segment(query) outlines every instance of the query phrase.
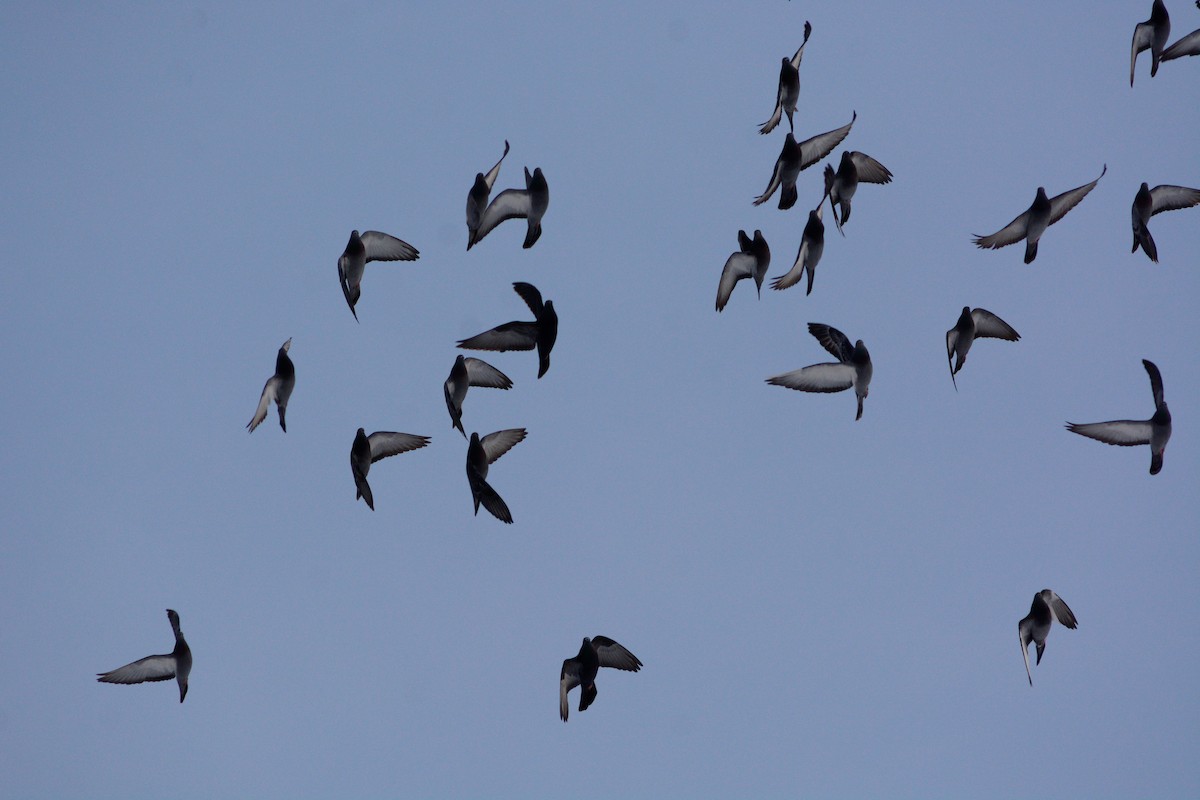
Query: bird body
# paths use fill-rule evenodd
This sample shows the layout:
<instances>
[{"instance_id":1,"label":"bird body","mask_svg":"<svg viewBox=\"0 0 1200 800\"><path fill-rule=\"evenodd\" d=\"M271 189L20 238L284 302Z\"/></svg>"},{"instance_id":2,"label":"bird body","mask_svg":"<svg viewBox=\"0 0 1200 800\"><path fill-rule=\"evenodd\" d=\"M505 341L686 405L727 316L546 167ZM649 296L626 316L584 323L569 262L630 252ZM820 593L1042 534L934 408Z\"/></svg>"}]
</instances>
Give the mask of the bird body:
<instances>
[{"instance_id":1,"label":"bird body","mask_svg":"<svg viewBox=\"0 0 1200 800\"><path fill-rule=\"evenodd\" d=\"M294 366L288 354L292 340L290 337L278 350L275 371L272 377L268 379L264 386L256 412L246 427L251 433L265 420L270 402L276 402L279 418L280 426L286 434L285 416L287 404L295 384L295 373Z\"/></svg>"},{"instance_id":2,"label":"bird body","mask_svg":"<svg viewBox=\"0 0 1200 800\"><path fill-rule=\"evenodd\" d=\"M999 231L987 236L975 236L974 243L982 249L998 249L1015 243L1023 239L1027 241L1024 262L1029 265L1036 258L1039 240L1047 228L1058 221L1091 191L1106 172L1106 164L1100 176L1094 181L1048 199L1044 187L1038 187L1034 202L1028 209Z\"/></svg>"},{"instance_id":3,"label":"bird body","mask_svg":"<svg viewBox=\"0 0 1200 800\"><path fill-rule=\"evenodd\" d=\"M356 305L361 295L361 284L366 264L372 261L411 261L419 259L419 252L411 245L391 235L375 231L366 231L361 234L354 230L344 251L338 261L339 280L346 300L357 321Z\"/></svg>"},{"instance_id":4,"label":"bird body","mask_svg":"<svg viewBox=\"0 0 1200 800\"><path fill-rule=\"evenodd\" d=\"M1048 634L1054 620L1070 629L1076 629L1078 623L1073 613L1062 598L1050 589L1044 589L1035 595L1029 614L1019 621L1019 637L1030 686L1032 682L1028 653L1028 647L1031 641L1036 644L1036 664L1040 664Z\"/></svg>"},{"instance_id":5,"label":"bird body","mask_svg":"<svg viewBox=\"0 0 1200 800\"><path fill-rule=\"evenodd\" d=\"M857 408L856 421L862 418L864 400L868 395L868 391L874 368L868 351L861 338L852 346L844 333L830 326L819 323L809 323L808 330L839 361L835 363L823 363L812 365L767 379L767 383L800 391L824 393L837 392L853 388L857 398Z\"/></svg>"},{"instance_id":6,"label":"bird body","mask_svg":"<svg viewBox=\"0 0 1200 800\"><path fill-rule=\"evenodd\" d=\"M97 681L119 684L135 684L144 682L161 681L173 678L177 681L180 694L180 703L184 702L188 689L188 679L192 665L192 653L181 631L179 614L175 611L167 608L167 615L175 636L175 647L170 654L149 656L111 671L98 674Z\"/></svg>"},{"instance_id":7,"label":"bird body","mask_svg":"<svg viewBox=\"0 0 1200 800\"><path fill-rule=\"evenodd\" d=\"M739 230L738 235L740 249L729 256L722 271L719 284L715 307L718 312L723 311L737 283L744 278L753 278L761 297L761 286L770 263L771 253L768 245L760 230L755 231L753 239L747 236L744 230Z\"/></svg>"},{"instance_id":8,"label":"bird body","mask_svg":"<svg viewBox=\"0 0 1200 800\"><path fill-rule=\"evenodd\" d=\"M1164 399L1163 384L1160 371L1153 362L1143 359L1143 364L1149 376L1155 405L1155 412L1149 420L1119 420L1097 423L1079 424L1067 422L1066 426L1069 431L1112 445L1125 446L1150 445L1152 458L1149 474L1155 475L1161 472L1166 445L1172 433L1171 415Z\"/></svg>"},{"instance_id":9,"label":"bird body","mask_svg":"<svg viewBox=\"0 0 1200 800\"><path fill-rule=\"evenodd\" d=\"M579 653L574 657L564 660L560 674L560 717L565 723L568 718L568 692L578 686L582 686L578 710L583 713L597 697L595 679L601 666L635 672L639 671L643 665L641 661L623 646L606 636L596 636L591 638L585 637L582 641Z\"/></svg>"},{"instance_id":10,"label":"bird body","mask_svg":"<svg viewBox=\"0 0 1200 800\"><path fill-rule=\"evenodd\" d=\"M352 447L350 458L352 472L356 485L356 500L362 498L371 510L374 510L373 495L367 479L371 464L384 458L424 447L431 441L429 437L403 433L380 431L367 436L364 429L360 427L357 431Z\"/></svg>"}]
</instances>

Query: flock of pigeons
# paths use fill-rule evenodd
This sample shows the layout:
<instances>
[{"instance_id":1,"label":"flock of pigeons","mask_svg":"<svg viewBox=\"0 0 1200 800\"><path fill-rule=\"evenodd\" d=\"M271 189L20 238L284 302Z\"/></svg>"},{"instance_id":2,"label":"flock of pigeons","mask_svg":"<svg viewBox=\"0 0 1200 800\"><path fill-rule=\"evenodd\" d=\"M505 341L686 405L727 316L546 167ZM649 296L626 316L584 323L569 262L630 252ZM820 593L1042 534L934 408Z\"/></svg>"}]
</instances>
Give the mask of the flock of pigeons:
<instances>
[{"instance_id":1,"label":"flock of pigeons","mask_svg":"<svg viewBox=\"0 0 1200 800\"><path fill-rule=\"evenodd\" d=\"M481 505L504 524L514 522L509 508L487 481L489 466L528 435L524 427L468 436L462 423L463 405L469 386L508 390L514 382L482 359L458 355L443 388L451 425L468 439L466 470L476 516ZM803 42L790 58L783 56L773 113L758 131L768 135L787 117L789 128L766 190L752 202L762 206L779 190L778 209L787 210L798 202L798 173L826 158L849 134L858 114L845 126L796 142L793 122L800 92L799 69L813 27L805 22ZM823 206L828 199L836 227L843 236L859 183L888 184L894 175L872 156L856 151L843 151L837 168L825 164L823 192L817 206L809 211L795 261L788 272L772 280L773 290L789 289L807 275L807 293L811 295L816 268L824 251ZM549 202L548 184L540 168L525 171L525 189L509 188L491 198L491 192L510 147L506 140L503 154L487 173L477 173L467 198L468 251L507 219L526 219L525 250L537 243ZM852 345L847 335L827 324L809 323L808 330L837 361L814 364L766 379L769 384L807 392L829 393L854 388L857 399L856 420L861 418L873 370L870 355L861 338ZM517 282L512 287L533 313L533 321L512 321L458 342L460 349L488 351L538 351L539 379L547 373L559 323L554 307L531 283ZM1158 367L1145 359L1156 410L1150 419L1066 425L1069 431L1113 445L1150 445L1152 476L1160 471L1172 424ZM1095 189L1107 166L1095 180L1050 198L1040 186L1030 207L994 234L973 238L979 248L997 249L1025 240L1025 264L1035 260L1042 235ZM636 672L643 663L627 649L607 636L584 637L578 654L563 661L560 676L560 718L568 720L568 691L582 686L578 711L584 711L596 698L595 678L601 666ZM420 258L418 249L389 233L354 230L338 262L338 280L355 320L365 266L371 261L412 261ZM167 609L176 642L172 653L147 657L99 675L100 682L127 684L176 679L183 703L193 658L182 632L178 612ZM366 478L373 462L427 446L431 437L358 428L349 455L357 495L373 510L374 497ZM1200 189L1142 183L1132 205L1133 246L1157 263L1158 253L1147 223L1157 213L1200 205ZM1162 0L1154 0L1150 19L1136 26L1132 44L1130 82L1132 87L1138 53L1150 49L1152 77L1162 61L1200 54L1200 29L1167 46L1171 21ZM975 339L1020 340L1016 329L988 310L964 306L956 324L946 334L946 349L953 386ZM739 280L753 278L759 295L772 257L760 229L751 237L739 230L739 249L728 257L720 277L715 307L721 313ZM1028 644L1035 643L1039 664L1053 620L1072 630L1079 624L1065 601L1049 588L1035 594L1029 614L1019 621L1019 638L1031 687ZM252 432L266 419L271 402L276 405L281 429L286 432L286 407L296 383L289 338L277 351L275 373L267 380L248 428Z\"/></svg>"}]
</instances>

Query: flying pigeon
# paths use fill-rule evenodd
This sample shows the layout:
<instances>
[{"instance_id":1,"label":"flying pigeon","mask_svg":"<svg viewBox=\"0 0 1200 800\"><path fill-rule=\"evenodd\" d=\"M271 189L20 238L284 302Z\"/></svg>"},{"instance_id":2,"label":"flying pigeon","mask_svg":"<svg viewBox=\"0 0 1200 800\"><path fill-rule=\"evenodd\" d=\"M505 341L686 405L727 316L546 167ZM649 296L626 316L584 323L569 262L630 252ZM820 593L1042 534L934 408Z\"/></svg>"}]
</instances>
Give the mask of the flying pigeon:
<instances>
[{"instance_id":1,"label":"flying pigeon","mask_svg":"<svg viewBox=\"0 0 1200 800\"><path fill-rule=\"evenodd\" d=\"M457 346L463 349L507 352L511 350L523 351L537 349L539 360L539 379L548 371L550 364L550 353L556 340L558 328L558 318L551 301L543 301L540 293L531 283L515 282L513 288L527 304L535 316L534 322L512 321L458 342Z\"/></svg>"},{"instance_id":2,"label":"flying pigeon","mask_svg":"<svg viewBox=\"0 0 1200 800\"><path fill-rule=\"evenodd\" d=\"M463 403L469 386L495 388L507 390L514 384L508 377L494 367L480 359L458 355L444 386L445 401L452 420L452 426L457 429L466 437L461 421Z\"/></svg>"},{"instance_id":3,"label":"flying pigeon","mask_svg":"<svg viewBox=\"0 0 1200 800\"><path fill-rule=\"evenodd\" d=\"M184 702L188 689L188 678L192 665L192 657L190 649L180 629L180 618L176 611L167 608L166 612L175 636L175 647L170 654L149 656L108 672L98 674L97 681L119 684L131 684L176 679L180 694L180 702Z\"/></svg>"},{"instance_id":4,"label":"flying pigeon","mask_svg":"<svg viewBox=\"0 0 1200 800\"><path fill-rule=\"evenodd\" d=\"M288 355L292 340L290 337L278 350L274 375L268 379L263 389L256 412L246 427L251 433L266 419L269 403L273 401L277 404L280 426L286 434L285 412L287 404L295 384L295 373L294 366Z\"/></svg>"},{"instance_id":5,"label":"flying pigeon","mask_svg":"<svg viewBox=\"0 0 1200 800\"><path fill-rule=\"evenodd\" d=\"M1096 180L1049 199L1043 187L1038 187L1034 202L1028 209L999 231L988 236L976 236L974 242L979 248L996 249L1013 244L1023 239L1027 241L1024 262L1029 265L1036 258L1039 240L1048 226L1057 222L1086 196L1096 185L1106 172L1106 165Z\"/></svg>"},{"instance_id":6,"label":"flying pigeon","mask_svg":"<svg viewBox=\"0 0 1200 800\"><path fill-rule=\"evenodd\" d=\"M494 517L507 524L512 524L513 519L507 506L499 495L486 481L489 470L489 466L526 437L527 433L524 428L503 430L491 433L481 438L478 434L473 432L469 441L466 463L466 470L473 499L474 509L476 516L481 503Z\"/></svg>"},{"instance_id":7,"label":"flying pigeon","mask_svg":"<svg viewBox=\"0 0 1200 800\"><path fill-rule=\"evenodd\" d=\"M1155 76L1170 33L1170 22L1169 15L1162 0L1154 0L1150 17L1147 21L1137 24L1132 38L1131 55L1130 83L1133 87L1137 54L1150 48L1152 57L1151 77Z\"/></svg>"},{"instance_id":8,"label":"flying pigeon","mask_svg":"<svg viewBox=\"0 0 1200 800\"><path fill-rule=\"evenodd\" d=\"M838 214L834 213L834 220L840 233L851 215L851 202L860 182L883 184L890 183L893 176L891 172L874 158L858 151L843 151L836 173L831 165L827 164L824 171L825 191L831 202L831 210L837 211L836 207L840 205L840 220Z\"/></svg>"},{"instance_id":9,"label":"flying pigeon","mask_svg":"<svg viewBox=\"0 0 1200 800\"><path fill-rule=\"evenodd\" d=\"M1054 620L1070 629L1076 629L1078 623L1070 608L1056 593L1049 589L1045 589L1035 594L1029 614L1019 621L1019 637L1030 686L1032 681L1027 648L1032 640L1037 646L1037 659L1035 663L1040 664L1048 634Z\"/></svg>"},{"instance_id":10,"label":"flying pigeon","mask_svg":"<svg viewBox=\"0 0 1200 800\"><path fill-rule=\"evenodd\" d=\"M363 428L359 428L352 446L350 461L356 486L356 499L363 498L370 509L374 511L372 491L366 479L369 472L371 464L384 458L424 447L431 441L429 437L400 433L383 431L375 432L367 436Z\"/></svg>"},{"instance_id":11,"label":"flying pigeon","mask_svg":"<svg viewBox=\"0 0 1200 800\"><path fill-rule=\"evenodd\" d=\"M475 243L482 216L486 209L491 190L497 177L502 163L509 151L509 142L505 140L504 152L501 157L487 173L477 173L473 186L469 192L466 207L466 222L468 229L468 250Z\"/></svg>"},{"instance_id":12,"label":"flying pigeon","mask_svg":"<svg viewBox=\"0 0 1200 800\"><path fill-rule=\"evenodd\" d=\"M817 135L798 144L792 132L788 133L776 163L767 190L753 201L753 205L758 206L769 200L778 187L781 193L778 208L784 210L791 208L795 203L798 196L796 182L799 172L816 163L830 153L849 133L856 118L855 111L851 122L840 128Z\"/></svg>"},{"instance_id":13,"label":"flying pigeon","mask_svg":"<svg viewBox=\"0 0 1200 800\"><path fill-rule=\"evenodd\" d=\"M375 231L365 231L360 235L359 231L354 230L344 251L338 261L338 270L339 280L346 300L357 321L357 316L355 308L361 294L361 283L366 263L373 261L411 261L419 259L419 252L411 245L391 235Z\"/></svg>"},{"instance_id":14,"label":"flying pigeon","mask_svg":"<svg viewBox=\"0 0 1200 800\"><path fill-rule=\"evenodd\" d=\"M737 283L744 278L753 278L761 298L761 286L769 266L771 255L769 247L760 230L755 230L753 240L742 230L738 230L738 236L740 249L729 256L721 273L715 307L718 312L722 311L728 302Z\"/></svg>"},{"instance_id":15,"label":"flying pigeon","mask_svg":"<svg viewBox=\"0 0 1200 800\"><path fill-rule=\"evenodd\" d=\"M1085 424L1067 423L1066 428L1072 432L1112 445L1127 446L1150 445L1152 458L1150 469L1150 475L1157 475L1162 469L1164 452L1172 431L1171 415L1164 399L1162 378L1158 368L1153 362L1143 359L1143 364L1149 376L1156 409L1152 417L1147 421L1123 420Z\"/></svg>"},{"instance_id":16,"label":"flying pigeon","mask_svg":"<svg viewBox=\"0 0 1200 800\"><path fill-rule=\"evenodd\" d=\"M806 271L808 275L807 290L806 294L811 294L816 267L823 253L825 228L822 220L824 197L817 208L809 212L809 217L802 234L802 240L794 263L788 272L772 280L771 289L784 290L798 283Z\"/></svg>"},{"instance_id":17,"label":"flying pigeon","mask_svg":"<svg viewBox=\"0 0 1200 800\"><path fill-rule=\"evenodd\" d=\"M964 306L959 318L954 327L946 332L946 345L952 380L956 390L956 374L963 367L968 353L975 339L982 338L997 338L1009 341L1017 341L1021 338L1013 328L997 316L982 308L972 309L968 306Z\"/></svg>"},{"instance_id":18,"label":"flying pigeon","mask_svg":"<svg viewBox=\"0 0 1200 800\"><path fill-rule=\"evenodd\" d=\"M852 346L845 334L830 326L818 323L808 323L809 332L832 354L839 360L835 363L822 363L809 366L767 379L767 383L801 391L828 393L854 388L857 398L857 410L856 421L862 418L863 401L867 396L873 369L869 353L861 338Z\"/></svg>"},{"instance_id":19,"label":"flying pigeon","mask_svg":"<svg viewBox=\"0 0 1200 800\"><path fill-rule=\"evenodd\" d=\"M781 68L778 85L776 103L772 116L760 126L759 134L770 134L781 121L782 112L787 114L790 130L794 132L793 117L798 101L800 86L798 70L802 59L804 50L812 29L811 24L805 21L804 36L801 46L790 59L785 57L781 59Z\"/></svg>"},{"instance_id":20,"label":"flying pigeon","mask_svg":"<svg viewBox=\"0 0 1200 800\"><path fill-rule=\"evenodd\" d=\"M565 723L568 718L568 692L577 686L582 686L578 711L582 712L588 708L597 696L595 681L600 666L636 672L643 666L642 662L627 649L609 637L596 636L591 638L583 638L579 653L574 657L564 660L560 675L560 717Z\"/></svg>"},{"instance_id":21,"label":"flying pigeon","mask_svg":"<svg viewBox=\"0 0 1200 800\"><path fill-rule=\"evenodd\" d=\"M1149 219L1154 215L1166 211L1188 208L1200 204L1200 190L1180 186L1160 185L1151 190L1144 181L1135 196L1131 210L1134 241L1131 252L1136 252L1139 246L1154 263L1158 261L1157 250L1154 240L1148 228Z\"/></svg>"},{"instance_id":22,"label":"flying pigeon","mask_svg":"<svg viewBox=\"0 0 1200 800\"><path fill-rule=\"evenodd\" d=\"M548 207L549 199L548 185L540 168L536 168L532 176L526 166L525 171L526 189L506 189L494 198L483 213L472 241L468 242L468 250L483 239L489 232L506 220L517 218L527 219L527 232L523 245L525 249L531 248L542 234L541 221Z\"/></svg>"}]
</instances>

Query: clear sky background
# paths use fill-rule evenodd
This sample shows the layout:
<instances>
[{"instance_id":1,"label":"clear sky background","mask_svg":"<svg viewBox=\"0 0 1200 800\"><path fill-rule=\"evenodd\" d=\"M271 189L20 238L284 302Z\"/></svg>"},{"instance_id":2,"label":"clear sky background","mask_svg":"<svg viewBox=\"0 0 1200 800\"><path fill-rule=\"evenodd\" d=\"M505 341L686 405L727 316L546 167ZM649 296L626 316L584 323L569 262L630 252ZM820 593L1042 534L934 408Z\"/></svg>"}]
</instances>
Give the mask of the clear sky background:
<instances>
[{"instance_id":1,"label":"clear sky background","mask_svg":"<svg viewBox=\"0 0 1200 800\"><path fill-rule=\"evenodd\" d=\"M0 14L5 198L0 323L3 427L0 558L0 794L13 797L518 797L559 796L1194 797L1200 793L1200 581L1199 414L1200 208L1154 217L1161 264L1131 253L1130 205L1141 181L1200 186L1200 58L1165 63L1152 81L1146 53L1128 86L1129 40L1150 3L782 3L442 4L318 7L171 4L102 9L9 3ZM766 185L786 132L756 133L772 110L780 60L798 47L810 19L796 129L802 139L859 118L843 147L872 154L896 174L891 186L862 185L843 239L830 223L813 295L739 285L723 315L712 310L719 274L740 229L761 229L773 250L772 278L792 265L806 214L821 196L820 166L802 172L795 209L750 205ZM460 339L528 313L510 283L532 281L558 309L561 332L545 379L532 353L480 354L515 380L511 392L472 389L464 407L467 432L526 426L530 436L491 468L516 524L472 514L463 438L451 428L441 393ZM552 195L540 242L523 251L524 222L507 222L467 253L464 203L474 175L498 159L506 138L512 145L495 190L522 185L522 166L543 168ZM868 344L876 370L861 422L851 393L813 396L766 385L766 377L828 359L805 325L823 321ZM1159 365L1176 426L1160 476L1148 476L1149 448L1114 448L1065 432L1063 423L1149 417L1154 408L1142 358ZM596 704L564 725L556 713L559 664L591 634L615 637L646 664L639 674L603 670ZM1109 166L1093 194L1045 234L1034 265L1022 264L1023 245L983 252L971 244L1027 209L1039 184L1053 195L1092 180ZM356 324L337 284L336 261L352 228L388 231L421 249L419 262L368 265ZM184 705L172 684L97 685L94 674L172 647L164 608L177 609L196 660ZM355 501L348 456L357 427L432 435L430 447L377 463L370 473L377 511ZM1055 627L1030 689L1018 649L1017 622L1045 587L1059 591L1081 621L1076 632ZM1021 342L980 341L952 388L943 341L963 305L987 307L1021 332ZM251 436L244 428L287 337L298 376L284 435L274 414ZM1170 0L1174 40L1200 26L1193 3Z\"/></svg>"}]
</instances>

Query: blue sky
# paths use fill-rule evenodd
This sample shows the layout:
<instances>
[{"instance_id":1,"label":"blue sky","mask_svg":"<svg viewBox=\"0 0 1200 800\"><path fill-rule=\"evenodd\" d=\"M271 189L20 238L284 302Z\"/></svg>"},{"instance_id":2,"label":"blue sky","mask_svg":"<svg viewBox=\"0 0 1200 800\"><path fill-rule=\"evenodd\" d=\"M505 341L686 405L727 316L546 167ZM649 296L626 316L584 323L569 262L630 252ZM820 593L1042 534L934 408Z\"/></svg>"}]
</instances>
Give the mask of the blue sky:
<instances>
[{"instance_id":1,"label":"blue sky","mask_svg":"<svg viewBox=\"0 0 1200 800\"><path fill-rule=\"evenodd\" d=\"M1198 794L1197 456L1200 208L1153 219L1161 264L1130 252L1130 204L1141 181L1200 186L1198 60L1168 62L1151 81L1146 53L1128 87L1129 41L1150 3L893 4L671 2L620 6L559 4L317 7L7 5L0 26L7 198L0 355L4 433L0 552L1 661L0 774L13 797L629 796L1162 797ZM804 20L812 21L795 130L804 138L859 118L843 147L872 154L896 174L891 186L861 186L843 239L830 224L812 296L739 285L723 315L712 311L719 274L740 229L761 229L772 248L771 278L788 270L822 183L818 166L801 173L797 207L750 206L767 182L785 134L757 135L772 109L780 59L799 47ZM530 281L555 303L561 326L549 373L539 382L532 353L483 355L515 381L512 391L471 390L463 414L468 433L526 426L530 433L490 474L517 523L472 516L463 438L451 428L441 391L461 339L527 313L511 282ZM540 242L523 251L524 223L506 222L468 253L463 208L474 174L493 165L506 139L512 144L495 189L522 185L521 167L542 167L552 195ZM805 325L815 320L865 340L876 368L861 422L851 393L812 396L765 385L766 377L828 359ZM1154 408L1141 358L1159 365L1176 426L1160 476L1148 476L1149 449L1108 447L1063 431L1063 423L1149 417ZM559 664L591 634L615 637L646 664L639 674L603 671L595 704L563 725L556 714ZM1091 181L1108 164L1098 188L1044 236L1034 265L1023 265L1021 244L991 253L971 245L1027 208L1040 184L1052 195ZM183 706L173 685L101 686L93 675L172 645L164 608L177 609L196 660ZM419 262L367 266L356 324L336 283L336 261L352 228L388 231L421 249ZM374 465L375 511L356 501L347 458L357 427L431 435L431 446ZM1078 631L1055 628L1027 686L1015 626L1044 587L1058 591L1080 619ZM963 305L987 307L1021 332L1021 342L978 342L952 389L943 342ZM251 436L244 431L281 343L291 336L297 379L284 435L274 414ZM1174 0L1172 41L1200 26L1194 5Z\"/></svg>"}]
</instances>

